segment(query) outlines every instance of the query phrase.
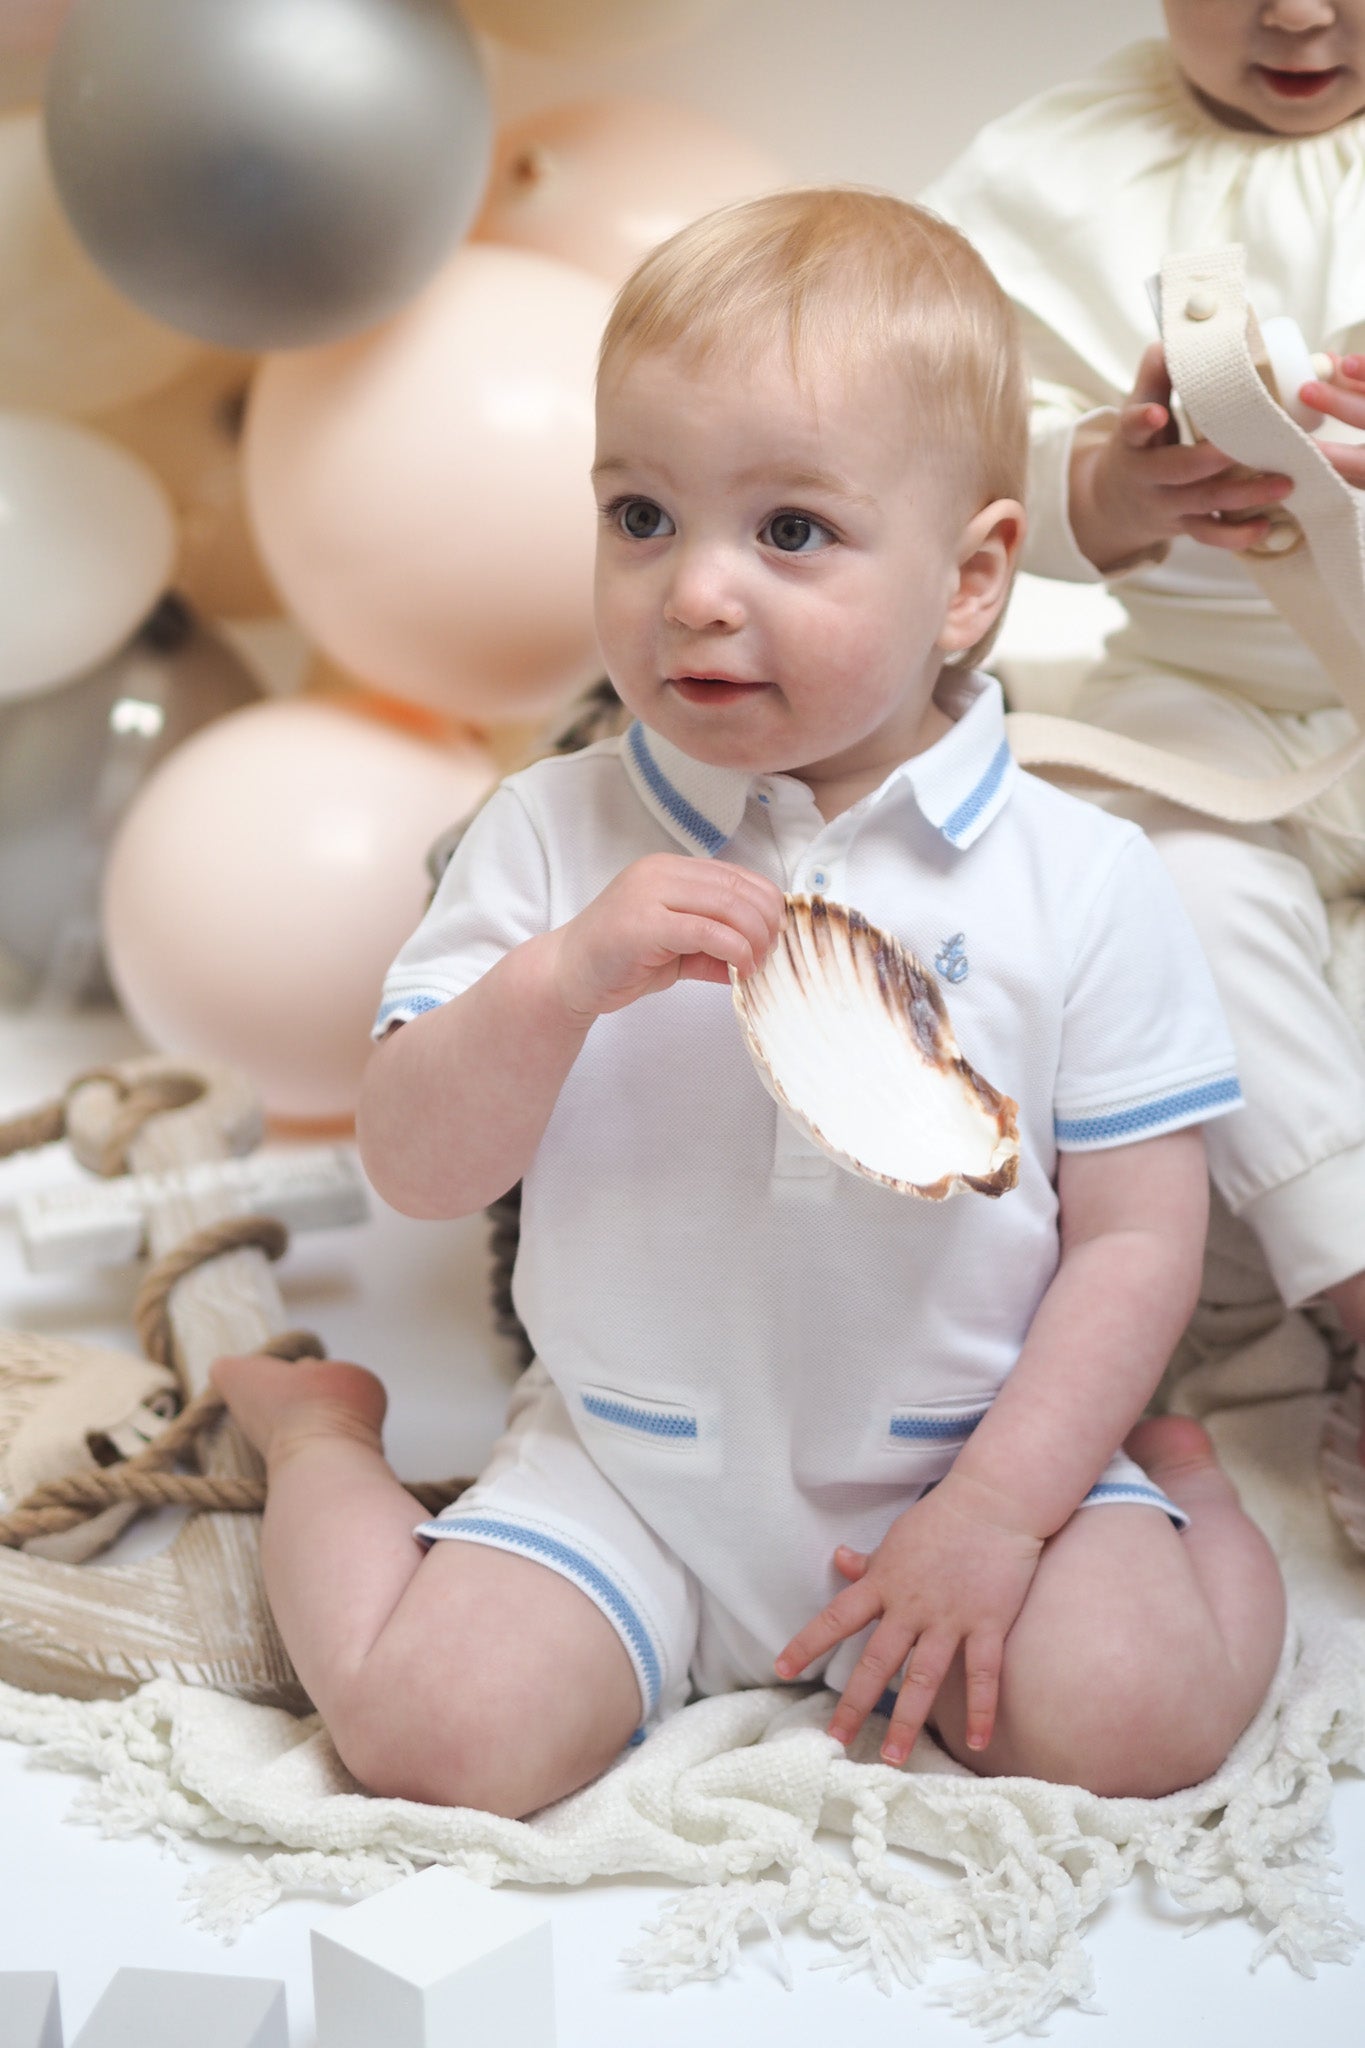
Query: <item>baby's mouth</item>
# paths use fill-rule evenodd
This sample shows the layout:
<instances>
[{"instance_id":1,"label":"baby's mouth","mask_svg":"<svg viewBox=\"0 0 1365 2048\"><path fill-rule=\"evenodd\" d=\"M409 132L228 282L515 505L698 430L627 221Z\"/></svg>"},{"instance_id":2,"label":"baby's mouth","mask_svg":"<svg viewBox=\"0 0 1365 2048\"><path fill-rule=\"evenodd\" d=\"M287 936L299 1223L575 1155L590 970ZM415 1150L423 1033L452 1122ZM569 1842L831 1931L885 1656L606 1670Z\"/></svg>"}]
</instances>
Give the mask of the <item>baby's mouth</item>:
<instances>
[{"instance_id":1,"label":"baby's mouth","mask_svg":"<svg viewBox=\"0 0 1365 2048\"><path fill-rule=\"evenodd\" d=\"M768 687L765 683L737 679L722 675L683 675L668 678L670 687L688 703L717 704L734 702Z\"/></svg>"},{"instance_id":2,"label":"baby's mouth","mask_svg":"<svg viewBox=\"0 0 1365 2048\"><path fill-rule=\"evenodd\" d=\"M1338 66L1316 70L1297 70L1258 65L1254 69L1277 96L1287 99L1309 100L1325 92L1343 74L1344 66Z\"/></svg>"}]
</instances>

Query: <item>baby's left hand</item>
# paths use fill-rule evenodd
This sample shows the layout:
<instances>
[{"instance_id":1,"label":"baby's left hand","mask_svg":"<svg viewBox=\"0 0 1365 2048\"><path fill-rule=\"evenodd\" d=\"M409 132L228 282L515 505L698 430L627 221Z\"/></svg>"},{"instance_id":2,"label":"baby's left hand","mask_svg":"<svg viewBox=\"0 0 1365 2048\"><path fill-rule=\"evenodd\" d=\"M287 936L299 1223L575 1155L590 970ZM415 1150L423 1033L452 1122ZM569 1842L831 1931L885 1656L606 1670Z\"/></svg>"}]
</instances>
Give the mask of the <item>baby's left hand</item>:
<instances>
[{"instance_id":1,"label":"baby's left hand","mask_svg":"<svg viewBox=\"0 0 1365 2048\"><path fill-rule=\"evenodd\" d=\"M870 1558L843 1548L834 1562L851 1583L785 1647L775 1665L780 1678L795 1678L810 1662L880 1617L834 1713L829 1730L842 1744L851 1742L893 1678L905 1666L898 1699L880 1754L890 1763L904 1762L924 1724L960 1644L965 1646L968 1746L985 1748L994 1726L1005 1637L1021 1609L1042 1549L1042 1540L1009 1524L1007 1515L988 1491L951 1473L898 1518Z\"/></svg>"},{"instance_id":2,"label":"baby's left hand","mask_svg":"<svg viewBox=\"0 0 1365 2048\"><path fill-rule=\"evenodd\" d=\"M1304 403L1332 418L1357 428L1365 429L1365 356L1349 355L1334 359L1333 381L1311 380L1301 387L1299 395ZM1365 489L1365 445L1318 440L1318 445L1326 458L1344 479L1354 487Z\"/></svg>"}]
</instances>

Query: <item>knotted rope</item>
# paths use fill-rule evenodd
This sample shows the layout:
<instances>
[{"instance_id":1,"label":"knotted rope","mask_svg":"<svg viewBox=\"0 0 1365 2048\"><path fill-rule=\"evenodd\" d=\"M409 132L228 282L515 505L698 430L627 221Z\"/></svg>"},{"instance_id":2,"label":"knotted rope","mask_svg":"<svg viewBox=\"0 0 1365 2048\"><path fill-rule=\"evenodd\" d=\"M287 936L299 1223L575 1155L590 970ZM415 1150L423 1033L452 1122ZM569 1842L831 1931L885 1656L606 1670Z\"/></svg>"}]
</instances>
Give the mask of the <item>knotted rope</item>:
<instances>
[{"instance_id":1,"label":"knotted rope","mask_svg":"<svg viewBox=\"0 0 1365 2048\"><path fill-rule=\"evenodd\" d=\"M72 1080L59 1098L0 1122L0 1157L59 1141L67 1132L68 1106L76 1092L92 1082L104 1082L113 1087L120 1099L109 1120L98 1157L82 1161L105 1177L113 1177L127 1170L127 1148L145 1123L155 1115L185 1106L203 1093L203 1083L191 1073L169 1073L130 1081L115 1068L101 1065L82 1072Z\"/></svg>"},{"instance_id":2,"label":"knotted rope","mask_svg":"<svg viewBox=\"0 0 1365 2048\"><path fill-rule=\"evenodd\" d=\"M166 1469L194 1454L201 1435L217 1421L225 1406L216 1390L206 1388L141 1453L112 1467L70 1474L42 1485L0 1518L0 1545L17 1548L35 1537L60 1533L118 1503L133 1502L142 1507L187 1506L196 1511L261 1512L267 1488L264 1479L170 1471ZM179 1279L207 1262L245 1248L256 1248L275 1261L288 1246L288 1232L278 1219L260 1214L224 1219L191 1234L148 1270L135 1298L133 1318L145 1355L180 1375L169 1311L169 1299ZM146 1118L195 1099L191 1081L127 1086L115 1072L96 1070L79 1078L60 1100L0 1125L0 1156L63 1136L67 1101L74 1089L90 1079L111 1080L122 1090L117 1133L108 1148L120 1156ZM313 1332L287 1330L259 1347L266 1354L288 1360L326 1357L325 1347ZM437 1511L472 1483L467 1479L409 1483L407 1489L426 1510Z\"/></svg>"}]
</instances>

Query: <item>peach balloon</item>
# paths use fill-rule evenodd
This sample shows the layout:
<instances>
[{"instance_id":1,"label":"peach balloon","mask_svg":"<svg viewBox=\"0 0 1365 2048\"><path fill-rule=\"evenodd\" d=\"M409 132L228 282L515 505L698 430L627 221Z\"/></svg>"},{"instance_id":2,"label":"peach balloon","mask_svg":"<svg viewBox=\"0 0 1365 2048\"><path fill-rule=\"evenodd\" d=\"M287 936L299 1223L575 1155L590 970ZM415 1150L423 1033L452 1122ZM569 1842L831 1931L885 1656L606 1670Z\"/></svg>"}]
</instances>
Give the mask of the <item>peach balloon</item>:
<instances>
[{"instance_id":1,"label":"peach balloon","mask_svg":"<svg viewBox=\"0 0 1365 2048\"><path fill-rule=\"evenodd\" d=\"M619 284L647 252L690 221L719 206L787 183L787 172L764 151L707 116L669 102L631 97L608 97L550 107L508 126L497 137L489 185L474 233L476 239L533 249L585 267Z\"/></svg>"},{"instance_id":2,"label":"peach balloon","mask_svg":"<svg viewBox=\"0 0 1365 2048\"><path fill-rule=\"evenodd\" d=\"M332 660L380 690L482 725L540 717L598 672L591 590L596 518L588 476L593 453L593 359L611 295L602 280L545 256L484 245L462 248L418 300L374 335L324 348L267 357L252 386L245 446L247 502L263 558L288 607Z\"/></svg>"},{"instance_id":3,"label":"peach balloon","mask_svg":"<svg viewBox=\"0 0 1365 2048\"><path fill-rule=\"evenodd\" d=\"M28 110L0 117L0 403L83 417L153 392L183 371L202 353L203 344L150 318L108 283L80 246L59 203L47 161L40 111Z\"/></svg>"},{"instance_id":4,"label":"peach balloon","mask_svg":"<svg viewBox=\"0 0 1365 2048\"><path fill-rule=\"evenodd\" d=\"M0 116L17 109L34 107L41 101L48 67L45 57L24 53L11 56L0 48Z\"/></svg>"},{"instance_id":5,"label":"peach balloon","mask_svg":"<svg viewBox=\"0 0 1365 2048\"><path fill-rule=\"evenodd\" d=\"M0 54L44 54L52 48L72 0L3 0L0 10Z\"/></svg>"},{"instance_id":6,"label":"peach balloon","mask_svg":"<svg viewBox=\"0 0 1365 2048\"><path fill-rule=\"evenodd\" d=\"M460 0L460 10L469 25L499 41L522 49L554 55L592 56L610 52L647 48L685 36L720 12L726 0Z\"/></svg>"},{"instance_id":7,"label":"peach balloon","mask_svg":"<svg viewBox=\"0 0 1365 2048\"><path fill-rule=\"evenodd\" d=\"M384 971L423 910L430 887L423 860L432 841L480 800L496 776L490 758L474 739L441 748L332 703L276 700L228 715L182 744L155 771L121 824L105 866L103 941L112 981L132 1022L157 1049L220 1059L248 1073L273 1116L306 1121L334 1120L352 1114Z\"/></svg>"},{"instance_id":8,"label":"peach balloon","mask_svg":"<svg viewBox=\"0 0 1365 2048\"><path fill-rule=\"evenodd\" d=\"M143 461L163 482L176 508L180 542L177 587L202 613L215 618L252 618L278 615L282 606L261 561L247 518L242 479L241 446L247 397L257 357L225 351L208 351L195 366L159 391L99 416L97 427Z\"/></svg>"}]
</instances>

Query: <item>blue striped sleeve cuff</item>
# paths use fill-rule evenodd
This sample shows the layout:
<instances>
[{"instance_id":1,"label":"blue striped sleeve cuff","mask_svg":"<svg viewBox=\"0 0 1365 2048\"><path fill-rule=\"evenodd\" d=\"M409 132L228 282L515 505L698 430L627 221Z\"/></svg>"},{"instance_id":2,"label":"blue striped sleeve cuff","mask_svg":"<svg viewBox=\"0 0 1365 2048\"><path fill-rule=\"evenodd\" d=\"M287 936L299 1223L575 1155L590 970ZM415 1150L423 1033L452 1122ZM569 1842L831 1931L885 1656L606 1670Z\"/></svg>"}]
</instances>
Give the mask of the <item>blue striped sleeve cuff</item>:
<instances>
[{"instance_id":1,"label":"blue striped sleeve cuff","mask_svg":"<svg viewBox=\"0 0 1365 2048\"><path fill-rule=\"evenodd\" d=\"M1242 1093L1236 1075L1229 1075L1111 1110L1076 1118L1057 1117L1054 1124L1056 1142L1060 1149L1100 1148L1148 1138L1220 1116L1244 1106Z\"/></svg>"}]
</instances>

